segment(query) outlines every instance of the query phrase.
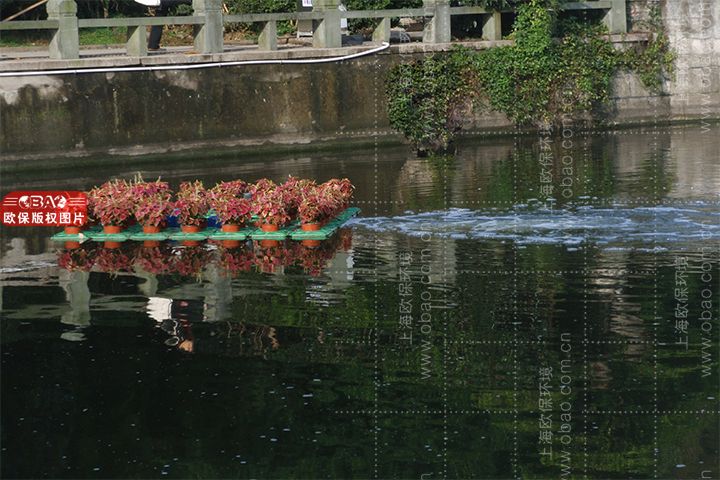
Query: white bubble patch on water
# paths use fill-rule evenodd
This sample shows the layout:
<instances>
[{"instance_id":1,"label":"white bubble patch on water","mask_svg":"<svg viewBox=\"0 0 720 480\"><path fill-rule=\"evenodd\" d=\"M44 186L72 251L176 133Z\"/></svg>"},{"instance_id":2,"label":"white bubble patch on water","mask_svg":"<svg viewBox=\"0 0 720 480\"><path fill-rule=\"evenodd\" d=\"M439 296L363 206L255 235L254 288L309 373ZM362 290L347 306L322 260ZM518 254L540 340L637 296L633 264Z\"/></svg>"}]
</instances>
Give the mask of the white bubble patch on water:
<instances>
[{"instance_id":1,"label":"white bubble patch on water","mask_svg":"<svg viewBox=\"0 0 720 480\"><path fill-rule=\"evenodd\" d=\"M663 245L681 242L720 241L720 210L717 205L699 202L689 207L658 206L629 208L625 207L599 208L587 206L559 210L533 209L526 206L517 206L512 211L494 212L455 208L447 210L418 213L408 212L400 216L355 218L350 225L378 232L395 232L415 237L429 236L454 239L507 240L520 244L539 244L575 246L588 242L617 249L632 245L635 249L664 250Z\"/></svg>"}]
</instances>

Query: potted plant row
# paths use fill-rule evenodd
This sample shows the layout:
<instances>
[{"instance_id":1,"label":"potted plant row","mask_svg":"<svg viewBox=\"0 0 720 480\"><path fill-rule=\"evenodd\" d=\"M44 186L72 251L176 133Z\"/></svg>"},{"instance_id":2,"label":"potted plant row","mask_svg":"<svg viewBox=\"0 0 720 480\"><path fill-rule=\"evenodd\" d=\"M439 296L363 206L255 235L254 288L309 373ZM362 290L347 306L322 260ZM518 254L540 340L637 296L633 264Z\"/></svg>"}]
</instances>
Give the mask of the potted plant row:
<instances>
[{"instance_id":1,"label":"potted plant row","mask_svg":"<svg viewBox=\"0 0 720 480\"><path fill-rule=\"evenodd\" d=\"M239 180L219 183L211 189L206 189L201 181L183 182L174 196L167 182L159 180L146 182L139 179L128 181L116 179L94 188L88 192L89 217L100 223L107 234L119 233L125 228L135 223L141 225L145 234L159 233L166 225L169 216L176 217L183 233L197 233L206 225L208 212L213 211L225 232L235 232L249 224L252 217L257 217L256 225L266 232L276 231L299 219L303 230L317 230L348 206L353 193L354 188L348 179L333 179L318 185L313 180L300 179L290 176L283 184L277 184L268 179L261 179L252 184Z\"/></svg>"}]
</instances>

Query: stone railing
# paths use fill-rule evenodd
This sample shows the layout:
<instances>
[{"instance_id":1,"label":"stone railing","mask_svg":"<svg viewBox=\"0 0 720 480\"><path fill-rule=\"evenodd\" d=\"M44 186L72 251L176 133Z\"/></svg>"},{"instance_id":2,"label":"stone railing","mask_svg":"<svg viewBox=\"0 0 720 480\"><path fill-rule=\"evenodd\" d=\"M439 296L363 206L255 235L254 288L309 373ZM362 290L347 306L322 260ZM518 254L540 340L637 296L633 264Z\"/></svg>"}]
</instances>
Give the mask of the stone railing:
<instances>
[{"instance_id":1,"label":"stone railing","mask_svg":"<svg viewBox=\"0 0 720 480\"><path fill-rule=\"evenodd\" d=\"M501 12L487 10L481 7L450 7L450 0L424 0L423 8L382 10L342 11L338 9L340 0L315 0L313 10L307 12L225 15L222 11L222 0L193 0L193 16L84 19L78 19L76 0L49 0L47 4L48 19L40 21L18 21L0 22L0 30L45 29L53 32L49 48L49 57L55 59L79 59L79 28L126 27L128 31L126 49L129 56L147 56L146 27L154 25L194 25L194 48L200 53L210 54L223 52L223 26L227 23L256 23L262 25L258 41L259 48L265 50L277 50L277 22L285 20L311 20L313 27L313 46L320 48L333 48L342 46L341 18L355 19L362 18L379 20L374 30L373 41L388 42L390 38L390 22L392 18L421 17L425 19L423 43L451 43L451 17L457 15L481 15L483 19L483 38L490 40L501 39L502 25ZM563 3L564 10L600 10L604 12L604 21L611 33L625 33L627 29L626 0L593 0Z\"/></svg>"}]
</instances>

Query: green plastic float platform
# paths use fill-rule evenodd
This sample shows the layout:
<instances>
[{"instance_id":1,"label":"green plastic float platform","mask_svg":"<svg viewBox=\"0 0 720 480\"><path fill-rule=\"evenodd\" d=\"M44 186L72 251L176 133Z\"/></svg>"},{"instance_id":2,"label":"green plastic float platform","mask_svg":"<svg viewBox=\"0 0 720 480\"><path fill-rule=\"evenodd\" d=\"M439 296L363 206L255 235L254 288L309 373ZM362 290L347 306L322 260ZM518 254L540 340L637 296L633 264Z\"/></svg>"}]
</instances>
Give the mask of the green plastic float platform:
<instances>
[{"instance_id":1,"label":"green plastic float platform","mask_svg":"<svg viewBox=\"0 0 720 480\"><path fill-rule=\"evenodd\" d=\"M50 237L55 241L82 241L87 239L100 242L109 241L117 242L154 240L159 241L167 240L182 241L200 241L208 239L217 240L284 240L288 238L295 240L324 240L331 236L344 224L359 213L361 209L354 207L349 207L317 231L305 231L301 229L300 223L296 221L285 227L273 232L264 232L260 228L252 226L246 227L236 232L223 232L218 228L207 228L196 233L184 233L177 227L165 229L159 233L147 234L142 232L142 228L138 225L134 225L117 234L107 234L102 232L102 227L96 226L83 231L79 234L68 234L61 232Z\"/></svg>"}]
</instances>

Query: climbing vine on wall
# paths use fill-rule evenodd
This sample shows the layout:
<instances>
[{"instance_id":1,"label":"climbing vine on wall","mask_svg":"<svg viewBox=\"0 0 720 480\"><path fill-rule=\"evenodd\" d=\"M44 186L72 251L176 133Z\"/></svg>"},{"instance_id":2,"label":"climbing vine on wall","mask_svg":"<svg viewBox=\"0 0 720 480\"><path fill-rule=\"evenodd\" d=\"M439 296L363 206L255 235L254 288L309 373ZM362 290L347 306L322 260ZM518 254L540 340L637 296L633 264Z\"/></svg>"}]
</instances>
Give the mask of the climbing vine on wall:
<instances>
[{"instance_id":1,"label":"climbing vine on wall","mask_svg":"<svg viewBox=\"0 0 720 480\"><path fill-rule=\"evenodd\" d=\"M659 90L663 83L663 76L671 71L674 58L661 27L662 21L657 16L651 41L643 48L632 48L625 51L617 50L605 36L604 27L585 23L576 19L558 19L558 0L530 0L517 8L518 15L511 35L514 45L478 51L456 46L449 54L437 54L412 63L395 66L386 80L390 124L423 150L441 150L446 148L460 128L463 119L480 101L505 114L518 125L530 125L556 121L561 115L582 113L600 108L608 102L611 91L612 78L619 69L629 69L637 72L642 82L651 90Z\"/></svg>"}]
</instances>

